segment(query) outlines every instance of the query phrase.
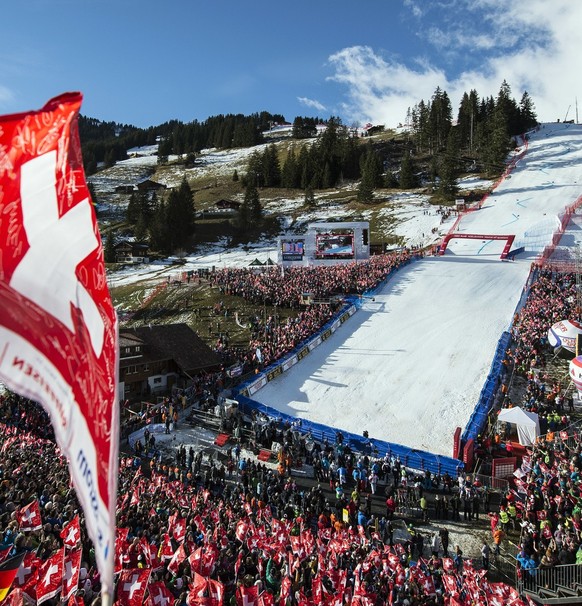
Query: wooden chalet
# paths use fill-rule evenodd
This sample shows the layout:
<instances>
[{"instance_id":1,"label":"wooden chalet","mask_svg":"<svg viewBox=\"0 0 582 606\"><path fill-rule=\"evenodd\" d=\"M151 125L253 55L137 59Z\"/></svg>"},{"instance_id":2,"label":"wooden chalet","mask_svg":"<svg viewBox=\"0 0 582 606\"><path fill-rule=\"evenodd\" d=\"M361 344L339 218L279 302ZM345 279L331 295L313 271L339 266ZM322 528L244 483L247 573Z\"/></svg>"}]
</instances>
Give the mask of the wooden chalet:
<instances>
[{"instance_id":1,"label":"wooden chalet","mask_svg":"<svg viewBox=\"0 0 582 606\"><path fill-rule=\"evenodd\" d=\"M147 178L140 181L136 184L136 187L139 192L151 192L166 189L166 185L160 183L152 180L152 179Z\"/></svg>"},{"instance_id":2,"label":"wooden chalet","mask_svg":"<svg viewBox=\"0 0 582 606\"><path fill-rule=\"evenodd\" d=\"M149 247L148 243L123 241L115 245L115 257L117 263L149 263Z\"/></svg>"},{"instance_id":3,"label":"wooden chalet","mask_svg":"<svg viewBox=\"0 0 582 606\"><path fill-rule=\"evenodd\" d=\"M217 354L185 323L120 329L119 334L120 357L119 364L119 400L135 400L155 394L165 393L174 386L183 387L187 384L188 380L203 371L213 371L220 368L221 361Z\"/></svg>"},{"instance_id":4,"label":"wooden chalet","mask_svg":"<svg viewBox=\"0 0 582 606\"><path fill-rule=\"evenodd\" d=\"M214 203L215 208L219 210L233 210L238 211L242 203L236 201L225 199L221 199Z\"/></svg>"}]
</instances>

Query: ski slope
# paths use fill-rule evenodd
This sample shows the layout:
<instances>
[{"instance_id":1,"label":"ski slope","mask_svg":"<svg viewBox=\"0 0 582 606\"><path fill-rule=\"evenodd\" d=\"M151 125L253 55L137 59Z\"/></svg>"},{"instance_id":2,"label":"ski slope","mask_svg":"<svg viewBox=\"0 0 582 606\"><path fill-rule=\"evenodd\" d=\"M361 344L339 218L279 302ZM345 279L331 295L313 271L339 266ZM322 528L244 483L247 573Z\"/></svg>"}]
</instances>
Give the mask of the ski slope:
<instances>
[{"instance_id":1,"label":"ski slope","mask_svg":"<svg viewBox=\"0 0 582 606\"><path fill-rule=\"evenodd\" d=\"M558 215L582 195L582 129L579 125L547 124L531 136L526 154L486 200L481 209L464 215L458 223L458 233L496 235L511 234L516 236L513 248L526 246L513 263L498 260L506 242L483 239L451 240L445 255L417 261L398 272L375 298L366 300L362 308L327 340L288 372L273 380L252 397L259 402L297 417L358 434L368 430L370 437L450 456L455 428L465 426L477 401L489 370L499 337L509 327L533 261L550 241L558 225ZM575 237L570 245L579 244Z\"/></svg>"}]
</instances>

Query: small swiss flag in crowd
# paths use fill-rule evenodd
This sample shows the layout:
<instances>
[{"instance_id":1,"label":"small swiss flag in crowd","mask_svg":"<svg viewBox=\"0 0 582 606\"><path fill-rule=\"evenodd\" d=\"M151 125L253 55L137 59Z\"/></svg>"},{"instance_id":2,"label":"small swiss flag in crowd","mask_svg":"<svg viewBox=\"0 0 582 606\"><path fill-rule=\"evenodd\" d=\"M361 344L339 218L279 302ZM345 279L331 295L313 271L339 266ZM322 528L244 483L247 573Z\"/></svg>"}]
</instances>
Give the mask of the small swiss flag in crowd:
<instances>
[{"instance_id":1,"label":"small swiss flag in crowd","mask_svg":"<svg viewBox=\"0 0 582 606\"><path fill-rule=\"evenodd\" d=\"M39 503L37 499L16 512L16 518L21 531L35 531L42 528L42 521Z\"/></svg>"},{"instance_id":2,"label":"small swiss flag in crowd","mask_svg":"<svg viewBox=\"0 0 582 606\"><path fill-rule=\"evenodd\" d=\"M123 570L120 574L117 586L117 604L120 606L141 606L143 601L150 574L150 569L133 569L129 570Z\"/></svg>"}]
</instances>

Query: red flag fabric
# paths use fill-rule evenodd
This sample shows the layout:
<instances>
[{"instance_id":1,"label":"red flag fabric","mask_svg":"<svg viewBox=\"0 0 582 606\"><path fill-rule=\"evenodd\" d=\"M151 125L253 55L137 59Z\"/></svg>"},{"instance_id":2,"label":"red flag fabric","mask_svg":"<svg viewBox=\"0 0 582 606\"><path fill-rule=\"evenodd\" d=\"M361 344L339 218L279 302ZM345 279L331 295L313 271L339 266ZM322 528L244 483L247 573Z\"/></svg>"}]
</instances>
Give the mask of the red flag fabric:
<instances>
[{"instance_id":1,"label":"red flag fabric","mask_svg":"<svg viewBox=\"0 0 582 606\"><path fill-rule=\"evenodd\" d=\"M263 591L258 598L257 606L274 606L274 599L273 594L266 591ZM318 602L314 600L314 604L319 604L322 602Z\"/></svg>"},{"instance_id":2,"label":"red flag fabric","mask_svg":"<svg viewBox=\"0 0 582 606\"><path fill-rule=\"evenodd\" d=\"M167 567L170 572L175 576L178 574L179 568L182 562L187 558L185 549L182 543L178 548L174 554Z\"/></svg>"},{"instance_id":3,"label":"red flag fabric","mask_svg":"<svg viewBox=\"0 0 582 606\"><path fill-rule=\"evenodd\" d=\"M42 562L33 552L26 552L23 560L16 574L14 582L14 587L22 587L30 580L33 575L33 573L37 571Z\"/></svg>"},{"instance_id":4,"label":"red flag fabric","mask_svg":"<svg viewBox=\"0 0 582 606\"><path fill-rule=\"evenodd\" d=\"M259 588L255 585L250 587L246 587L242 585L236 590L236 600L237 606L258 606Z\"/></svg>"},{"instance_id":5,"label":"red flag fabric","mask_svg":"<svg viewBox=\"0 0 582 606\"><path fill-rule=\"evenodd\" d=\"M117 393L117 319L107 287L102 245L83 169L77 123L82 100L81 93L66 93L51 100L40 110L0 117L0 216L5 217L0 223L0 336L0 378L11 390L41 403L50 414L58 444L68 460L78 498L84 509L88 531L95 547L95 555L104 592L112 592L119 429Z\"/></svg>"},{"instance_id":6,"label":"red flag fabric","mask_svg":"<svg viewBox=\"0 0 582 606\"><path fill-rule=\"evenodd\" d=\"M249 525L248 521L244 520L240 520L237 524L235 533L236 537L239 541L244 542L247 537L247 533L249 529Z\"/></svg>"},{"instance_id":7,"label":"red flag fabric","mask_svg":"<svg viewBox=\"0 0 582 606\"><path fill-rule=\"evenodd\" d=\"M173 538L179 543L183 541L185 537L186 533L186 523L185 519L181 518L177 518L171 531Z\"/></svg>"},{"instance_id":8,"label":"red flag fabric","mask_svg":"<svg viewBox=\"0 0 582 606\"><path fill-rule=\"evenodd\" d=\"M279 606L285 606L287 599L290 595L291 591L292 583L291 579L286 575L281 582L281 589L280 593Z\"/></svg>"},{"instance_id":9,"label":"red flag fabric","mask_svg":"<svg viewBox=\"0 0 582 606\"><path fill-rule=\"evenodd\" d=\"M213 606L223 606L224 602L224 585L220 582L212 579L208 579L208 588L209 596L212 602Z\"/></svg>"},{"instance_id":10,"label":"red flag fabric","mask_svg":"<svg viewBox=\"0 0 582 606\"><path fill-rule=\"evenodd\" d=\"M54 554L39 567L38 576L38 582L36 588L37 605L56 596L61 590L61 586L63 575L64 548L62 548Z\"/></svg>"},{"instance_id":11,"label":"red flag fabric","mask_svg":"<svg viewBox=\"0 0 582 606\"><path fill-rule=\"evenodd\" d=\"M143 601L150 573L150 569L133 569L129 570L123 570L120 574L117 586L117 600L120 606L141 606Z\"/></svg>"},{"instance_id":12,"label":"red flag fabric","mask_svg":"<svg viewBox=\"0 0 582 606\"><path fill-rule=\"evenodd\" d=\"M202 606L208 604L208 580L203 576L193 571L192 580L189 587L190 588L187 599L188 606Z\"/></svg>"},{"instance_id":13,"label":"red flag fabric","mask_svg":"<svg viewBox=\"0 0 582 606\"><path fill-rule=\"evenodd\" d=\"M160 559L163 560L172 559L174 552L171 541L170 537L167 533L163 535L163 541L158 554Z\"/></svg>"},{"instance_id":14,"label":"red flag fabric","mask_svg":"<svg viewBox=\"0 0 582 606\"><path fill-rule=\"evenodd\" d=\"M207 577L211 575L216 560L219 554L218 550L212 544L207 544L196 549L188 558L192 571Z\"/></svg>"},{"instance_id":15,"label":"red flag fabric","mask_svg":"<svg viewBox=\"0 0 582 606\"><path fill-rule=\"evenodd\" d=\"M63 541L64 546L67 548L75 548L81 540L80 522L78 514L73 519L64 526L62 532L61 530L60 536Z\"/></svg>"},{"instance_id":16,"label":"red flag fabric","mask_svg":"<svg viewBox=\"0 0 582 606\"><path fill-rule=\"evenodd\" d=\"M0 549L0 564L5 560L7 559L12 547L11 545L8 546L2 549Z\"/></svg>"},{"instance_id":17,"label":"red flag fabric","mask_svg":"<svg viewBox=\"0 0 582 606\"><path fill-rule=\"evenodd\" d=\"M39 579L39 571L37 568L29 577L25 584L20 588L23 594L24 594L28 597L30 602L36 603L36 598L37 594L36 589L38 585Z\"/></svg>"},{"instance_id":18,"label":"red flag fabric","mask_svg":"<svg viewBox=\"0 0 582 606\"><path fill-rule=\"evenodd\" d=\"M42 519L38 500L36 500L16 511L16 518L21 531L34 531L42 528Z\"/></svg>"},{"instance_id":19,"label":"red flag fabric","mask_svg":"<svg viewBox=\"0 0 582 606\"><path fill-rule=\"evenodd\" d=\"M175 598L173 594L163 582L149 583L149 596L152 606L172 606L175 600Z\"/></svg>"},{"instance_id":20,"label":"red flag fabric","mask_svg":"<svg viewBox=\"0 0 582 606\"><path fill-rule=\"evenodd\" d=\"M3 606L27 606L29 602L25 597L24 592L20 589L14 588L7 597L2 603Z\"/></svg>"},{"instance_id":21,"label":"red flag fabric","mask_svg":"<svg viewBox=\"0 0 582 606\"><path fill-rule=\"evenodd\" d=\"M62 582L61 601L66 601L75 594L78 588L81 564L82 550L78 549L79 550L72 551L65 555Z\"/></svg>"}]
</instances>

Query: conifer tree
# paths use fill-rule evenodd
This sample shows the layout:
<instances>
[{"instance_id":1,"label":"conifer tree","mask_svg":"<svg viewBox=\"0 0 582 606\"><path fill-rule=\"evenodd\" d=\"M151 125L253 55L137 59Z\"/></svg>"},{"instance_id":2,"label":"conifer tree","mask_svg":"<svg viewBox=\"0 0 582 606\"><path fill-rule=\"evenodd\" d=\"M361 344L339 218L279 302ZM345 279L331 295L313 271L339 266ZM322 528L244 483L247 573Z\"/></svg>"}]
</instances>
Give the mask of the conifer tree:
<instances>
[{"instance_id":1,"label":"conifer tree","mask_svg":"<svg viewBox=\"0 0 582 606\"><path fill-rule=\"evenodd\" d=\"M440 155L438 166L438 171L440 179L439 184L439 192L448 198L452 199L458 190L456 183L456 178L458 167L458 159L459 155L458 140L459 135L457 129L454 128L449 131L445 153Z\"/></svg>"},{"instance_id":2,"label":"conifer tree","mask_svg":"<svg viewBox=\"0 0 582 606\"><path fill-rule=\"evenodd\" d=\"M366 203L373 201L375 187L381 184L381 167L379 159L369 143L366 147L366 151L362 159L361 179L358 187L357 200Z\"/></svg>"},{"instance_id":3,"label":"conifer tree","mask_svg":"<svg viewBox=\"0 0 582 606\"><path fill-rule=\"evenodd\" d=\"M155 209L150 230L150 243L152 248L166 254L171 252L171 245L167 220L167 208L165 203L162 199L156 209Z\"/></svg>"},{"instance_id":4,"label":"conifer tree","mask_svg":"<svg viewBox=\"0 0 582 606\"><path fill-rule=\"evenodd\" d=\"M127 222L131 225L135 225L139 217L140 211L140 205L139 198L137 192L133 192L130 197L126 210L125 217Z\"/></svg>"},{"instance_id":5,"label":"conifer tree","mask_svg":"<svg viewBox=\"0 0 582 606\"><path fill-rule=\"evenodd\" d=\"M277 152L275 145L271 144L264 151L262 159L262 174L263 176L262 181L265 187L278 187L281 183L281 170Z\"/></svg>"},{"instance_id":6,"label":"conifer tree","mask_svg":"<svg viewBox=\"0 0 582 606\"><path fill-rule=\"evenodd\" d=\"M300 173L296 154L294 148L291 148L284 163L281 176L281 183L284 188L296 188L300 186Z\"/></svg>"},{"instance_id":7,"label":"conifer tree","mask_svg":"<svg viewBox=\"0 0 582 606\"><path fill-rule=\"evenodd\" d=\"M401 164L399 184L401 189L409 189L413 188L417 186L417 180L416 176L414 172L414 167L412 159L409 151L407 150L403 155Z\"/></svg>"},{"instance_id":8,"label":"conifer tree","mask_svg":"<svg viewBox=\"0 0 582 606\"><path fill-rule=\"evenodd\" d=\"M186 247L192 235L194 228L194 208L191 189L185 178L184 178L179 188L171 191L168 197L166 213L166 221L168 229L169 247L172 252L180 248Z\"/></svg>"},{"instance_id":9,"label":"conifer tree","mask_svg":"<svg viewBox=\"0 0 582 606\"><path fill-rule=\"evenodd\" d=\"M259 194L257 188L252 184L247 187L245 193L244 200L248 205L251 224L254 228L260 227L262 220L262 215L263 211L260 200Z\"/></svg>"},{"instance_id":10,"label":"conifer tree","mask_svg":"<svg viewBox=\"0 0 582 606\"><path fill-rule=\"evenodd\" d=\"M106 263L113 263L116 261L115 240L113 231L109 231L105 242L104 251L104 259Z\"/></svg>"}]
</instances>

